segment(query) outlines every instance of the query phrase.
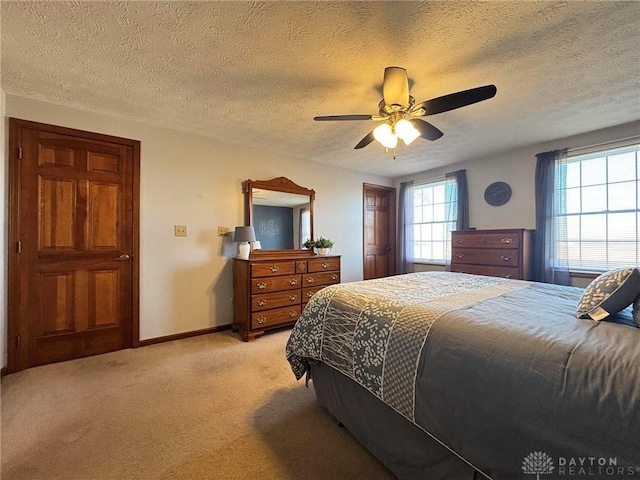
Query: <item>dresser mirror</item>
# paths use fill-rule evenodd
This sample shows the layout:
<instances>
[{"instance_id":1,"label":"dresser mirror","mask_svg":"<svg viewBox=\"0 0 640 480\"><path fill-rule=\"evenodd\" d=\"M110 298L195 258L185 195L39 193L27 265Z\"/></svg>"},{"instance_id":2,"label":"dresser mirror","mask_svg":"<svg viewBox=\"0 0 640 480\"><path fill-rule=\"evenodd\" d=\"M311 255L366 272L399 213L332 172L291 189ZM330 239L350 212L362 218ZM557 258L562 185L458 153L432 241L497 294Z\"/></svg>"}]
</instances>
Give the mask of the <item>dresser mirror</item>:
<instances>
[{"instance_id":1,"label":"dresser mirror","mask_svg":"<svg viewBox=\"0 0 640 480\"><path fill-rule=\"evenodd\" d=\"M246 217L247 224L254 227L256 239L260 244L259 248L263 250L300 250L305 240L313 239L313 204L315 196L315 191L298 185L285 177L278 177L271 180L263 181L246 180L245 185L245 192L247 200Z\"/></svg>"}]
</instances>

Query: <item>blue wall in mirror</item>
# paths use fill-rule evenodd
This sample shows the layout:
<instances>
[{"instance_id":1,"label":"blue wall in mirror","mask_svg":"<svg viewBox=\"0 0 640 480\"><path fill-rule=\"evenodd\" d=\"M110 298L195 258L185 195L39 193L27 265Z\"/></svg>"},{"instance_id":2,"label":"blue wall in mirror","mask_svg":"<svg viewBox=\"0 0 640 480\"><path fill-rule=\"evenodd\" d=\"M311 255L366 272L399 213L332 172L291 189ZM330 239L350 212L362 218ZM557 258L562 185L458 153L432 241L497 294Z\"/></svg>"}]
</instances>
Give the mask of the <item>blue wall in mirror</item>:
<instances>
[{"instance_id":1,"label":"blue wall in mirror","mask_svg":"<svg viewBox=\"0 0 640 480\"><path fill-rule=\"evenodd\" d=\"M256 238L261 244L261 249L290 249L294 248L293 240L294 236L293 227L293 209L286 207L277 207L261 205L253 205L252 223L254 227Z\"/></svg>"}]
</instances>

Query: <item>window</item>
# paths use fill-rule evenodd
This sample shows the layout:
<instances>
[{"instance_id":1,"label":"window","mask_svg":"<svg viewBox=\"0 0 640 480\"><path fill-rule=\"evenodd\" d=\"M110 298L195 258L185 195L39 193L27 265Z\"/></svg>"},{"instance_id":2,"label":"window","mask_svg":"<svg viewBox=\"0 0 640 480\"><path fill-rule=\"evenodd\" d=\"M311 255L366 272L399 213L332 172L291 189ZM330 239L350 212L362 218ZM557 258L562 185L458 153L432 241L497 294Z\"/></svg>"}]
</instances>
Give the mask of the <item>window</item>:
<instances>
[{"instance_id":1,"label":"window","mask_svg":"<svg viewBox=\"0 0 640 480\"><path fill-rule=\"evenodd\" d=\"M413 186L413 257L414 261L427 261L443 263L451 258L451 236L450 232L456 228L457 210L457 185L455 181L449 179Z\"/></svg>"},{"instance_id":2,"label":"window","mask_svg":"<svg viewBox=\"0 0 640 480\"><path fill-rule=\"evenodd\" d=\"M300 211L300 239L299 237L300 246L302 246L306 241L311 239L311 213L309 208L302 208Z\"/></svg>"},{"instance_id":3,"label":"window","mask_svg":"<svg viewBox=\"0 0 640 480\"><path fill-rule=\"evenodd\" d=\"M569 155L566 162L559 162L556 167L557 188L555 201L558 206L556 243L559 261L566 263L571 271L604 271L621 266L640 265L640 255L638 243L640 216L640 145L633 146L574 156Z\"/></svg>"}]
</instances>

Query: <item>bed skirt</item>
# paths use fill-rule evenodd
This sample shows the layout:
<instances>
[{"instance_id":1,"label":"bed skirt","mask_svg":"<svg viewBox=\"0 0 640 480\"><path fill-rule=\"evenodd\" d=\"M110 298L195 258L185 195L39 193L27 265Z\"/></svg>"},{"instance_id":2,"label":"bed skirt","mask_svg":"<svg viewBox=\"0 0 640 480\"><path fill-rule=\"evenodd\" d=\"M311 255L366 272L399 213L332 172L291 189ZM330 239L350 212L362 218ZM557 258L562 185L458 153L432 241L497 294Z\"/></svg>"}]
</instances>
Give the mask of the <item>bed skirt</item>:
<instances>
[{"instance_id":1,"label":"bed skirt","mask_svg":"<svg viewBox=\"0 0 640 480\"><path fill-rule=\"evenodd\" d=\"M311 378L318 401L397 477L403 480L474 480L474 469L454 455L419 428L386 405L361 386L339 372L323 363L311 364Z\"/></svg>"}]
</instances>

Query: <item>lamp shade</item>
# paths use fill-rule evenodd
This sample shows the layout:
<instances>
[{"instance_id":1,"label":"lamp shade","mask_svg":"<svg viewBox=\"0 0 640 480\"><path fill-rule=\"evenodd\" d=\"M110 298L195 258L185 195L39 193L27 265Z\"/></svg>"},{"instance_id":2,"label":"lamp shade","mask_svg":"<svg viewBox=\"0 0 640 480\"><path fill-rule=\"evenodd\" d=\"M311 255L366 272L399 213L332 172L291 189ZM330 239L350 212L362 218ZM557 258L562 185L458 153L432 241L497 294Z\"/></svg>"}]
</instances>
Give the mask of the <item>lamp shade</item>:
<instances>
[{"instance_id":1,"label":"lamp shade","mask_svg":"<svg viewBox=\"0 0 640 480\"><path fill-rule=\"evenodd\" d=\"M397 137L394 132L392 126L386 123L380 125L373 130L373 135L375 139L379 142L386 148L395 148L397 144Z\"/></svg>"},{"instance_id":2,"label":"lamp shade","mask_svg":"<svg viewBox=\"0 0 640 480\"><path fill-rule=\"evenodd\" d=\"M420 135L419 131L415 129L411 122L405 119L400 119L397 123L395 127L398 138L399 137L408 145L414 141Z\"/></svg>"},{"instance_id":3,"label":"lamp shade","mask_svg":"<svg viewBox=\"0 0 640 480\"><path fill-rule=\"evenodd\" d=\"M234 233L234 242L252 242L256 241L255 232L253 226L236 226Z\"/></svg>"}]
</instances>

